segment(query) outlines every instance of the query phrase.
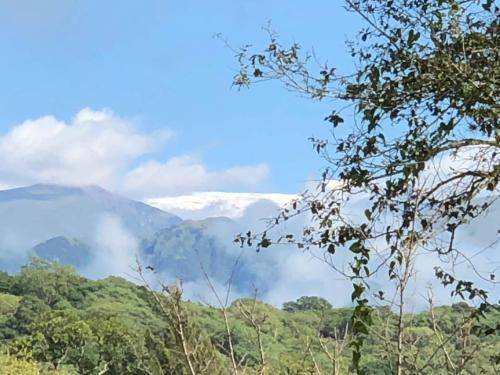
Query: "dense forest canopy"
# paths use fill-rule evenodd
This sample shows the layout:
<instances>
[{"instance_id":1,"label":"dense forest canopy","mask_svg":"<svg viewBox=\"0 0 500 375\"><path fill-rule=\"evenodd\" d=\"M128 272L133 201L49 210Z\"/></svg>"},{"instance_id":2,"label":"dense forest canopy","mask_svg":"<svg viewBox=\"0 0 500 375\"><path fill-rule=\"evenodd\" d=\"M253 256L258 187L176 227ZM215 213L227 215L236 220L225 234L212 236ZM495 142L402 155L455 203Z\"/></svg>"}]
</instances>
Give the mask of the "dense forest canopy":
<instances>
[{"instance_id":1,"label":"dense forest canopy","mask_svg":"<svg viewBox=\"0 0 500 375\"><path fill-rule=\"evenodd\" d=\"M0 365L4 375L46 374L191 374L182 354L182 344L167 317L173 310L163 311L150 290L116 277L93 281L81 277L70 267L35 260L16 275L0 274L0 336L1 340ZM303 297L285 304L282 310L252 299L236 300L226 309L231 328L233 352L239 373L273 373L288 374L347 373L352 349L348 345L351 334L350 318L353 308L336 308L320 297ZM463 325L472 307L464 303L451 306L435 307L433 311L405 315L408 339L413 341L412 349L416 366L425 367L420 374L445 374L447 365L444 356L432 356L442 344L441 339L446 336L445 348L453 360L465 360L464 373L493 374L499 370L500 335L497 327L500 323L500 313L492 308L481 321ZM233 373L223 312L220 308L188 302L178 304L187 334L185 344L191 348L190 357L196 373L217 374ZM392 372L388 342L394 333L388 322L398 317L388 309L380 308L374 312L375 329L368 335L361 364L371 374L386 374ZM265 356L261 362L260 347ZM258 332L251 322L258 323Z\"/></svg>"}]
</instances>

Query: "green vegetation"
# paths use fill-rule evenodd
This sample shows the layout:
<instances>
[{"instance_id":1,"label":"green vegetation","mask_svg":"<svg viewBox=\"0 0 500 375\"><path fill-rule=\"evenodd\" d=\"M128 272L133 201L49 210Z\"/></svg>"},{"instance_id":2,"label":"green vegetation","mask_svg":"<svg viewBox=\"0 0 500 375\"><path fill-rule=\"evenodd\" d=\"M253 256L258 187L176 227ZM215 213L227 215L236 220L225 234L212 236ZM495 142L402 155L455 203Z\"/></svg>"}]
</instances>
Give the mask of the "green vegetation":
<instances>
[{"instance_id":1,"label":"green vegetation","mask_svg":"<svg viewBox=\"0 0 500 375\"><path fill-rule=\"evenodd\" d=\"M71 268L34 259L13 277L2 273L3 292L0 296L0 336L2 345L0 364L3 374L186 374L275 373L280 374L349 373L352 308L334 308L324 299L317 297L303 297L296 301L285 303L282 310L252 299L241 299L222 309L181 300L181 288L169 285L161 295L117 277L93 281L81 277ZM423 313L405 315L405 361L409 374L449 374L450 363L465 363L463 373L497 374L500 349L500 313L492 310L477 322L467 319L472 308L462 302L450 307L442 306ZM394 363L392 337L397 316L386 308L377 308L374 314L374 322L366 336L361 366L373 374L389 374Z\"/></svg>"},{"instance_id":2,"label":"green vegetation","mask_svg":"<svg viewBox=\"0 0 500 375\"><path fill-rule=\"evenodd\" d=\"M230 219L222 218L215 218L208 221L187 221L176 223L153 234L139 238L138 256L147 264L155 269L159 273L167 275L182 275L182 279L187 282L203 279L203 273L200 266L202 263L207 274L219 283L224 283L232 271L236 261L239 260L238 277L233 284L240 289L252 293L247 287L255 282L256 276L254 271L238 258L241 251L231 243L235 232L229 231L227 241L223 240L212 232L212 227L218 225L236 225ZM47 261L55 261L72 266L79 270L87 270L92 267L92 262L98 252L103 250L95 249L81 240L57 236L35 246L32 250L33 255ZM2 280L0 275L0 293L2 289Z\"/></svg>"},{"instance_id":3,"label":"green vegetation","mask_svg":"<svg viewBox=\"0 0 500 375\"><path fill-rule=\"evenodd\" d=\"M393 374L397 375L500 374L500 308L491 298L493 286L498 283L497 255L492 255L490 264L474 265L476 255L498 250L498 228L491 226L492 241L484 247L457 240L498 201L500 176L499 76L500 9L494 0L344 0L346 8L367 22L355 41L347 43L355 63L351 72L343 73L325 63L318 68L316 55L303 53L299 45L283 46L271 29L269 45L255 52L248 44L236 52L240 68L233 81L240 89L262 81L278 80L288 89L314 100L332 100L332 111L325 115L334 136L330 139L312 139L314 148L328 163L316 192L305 193L299 201L292 202L263 232L240 234L238 242L261 249L280 242L294 245L303 250L319 249L329 256L328 264L351 282L353 308L335 308L325 299L307 296L285 303L282 310L253 299L239 299L229 304L217 294L211 283L233 267L235 258L217 251L218 245L196 225L179 223L142 242L146 261L159 271L185 275L187 280L197 278L200 261L205 265L207 283L219 303L217 308L182 300L182 284L164 285L156 292L115 277L94 281L81 277L71 268L35 259L13 277L0 272L0 365L3 373L12 374L213 374ZM452 296L470 301L473 307L463 302L450 306L435 306L430 292L428 312L407 313L411 282L418 271L433 272L437 282L450 290ZM85 265L87 245L59 237L42 244L34 251L45 257ZM273 239L273 230L292 216L308 213L310 221L301 234L284 233ZM368 203L354 216L348 197L365 196ZM137 277L147 280L140 268ZM426 259L421 269L416 261ZM251 277L242 273L240 281Z\"/></svg>"},{"instance_id":4,"label":"green vegetation","mask_svg":"<svg viewBox=\"0 0 500 375\"><path fill-rule=\"evenodd\" d=\"M198 280L203 277L200 267L202 263L208 275L220 282L224 282L230 274L238 257L239 251L230 252L226 250L228 246L207 231L202 222L186 221L160 231L149 238L142 241L140 247L143 258L148 265L152 265L156 271L170 275L182 275L183 280L188 281ZM248 285L252 275L242 267L237 281L239 286Z\"/></svg>"},{"instance_id":5,"label":"green vegetation","mask_svg":"<svg viewBox=\"0 0 500 375\"><path fill-rule=\"evenodd\" d=\"M77 239L68 239L62 236L57 236L35 246L33 250L36 256L51 261L57 261L66 264L72 265L78 268L82 268L88 265L92 256L90 247Z\"/></svg>"}]
</instances>

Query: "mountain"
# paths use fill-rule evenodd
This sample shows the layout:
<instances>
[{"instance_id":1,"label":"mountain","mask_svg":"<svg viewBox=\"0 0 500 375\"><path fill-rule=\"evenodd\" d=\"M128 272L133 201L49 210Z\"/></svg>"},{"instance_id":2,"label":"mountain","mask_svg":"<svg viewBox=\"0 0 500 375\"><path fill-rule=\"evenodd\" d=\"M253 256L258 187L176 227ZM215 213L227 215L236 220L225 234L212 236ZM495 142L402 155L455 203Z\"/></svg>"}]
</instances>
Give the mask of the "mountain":
<instances>
[{"instance_id":1,"label":"mountain","mask_svg":"<svg viewBox=\"0 0 500 375\"><path fill-rule=\"evenodd\" d=\"M233 241L236 234L248 228L237 221L222 217L216 217L200 220L182 220L174 215L143 203L127 199L95 186L81 187L72 187L53 185L35 185L29 187L0 191L0 269L14 271L26 262L28 256L34 255L46 260L71 265L89 277L100 277L112 274L122 276L128 273L138 257L144 265L152 266L164 281L177 277L188 283L205 282L204 272L216 282L222 284L226 282L235 268L237 272L236 287L249 288L256 280L255 264L246 262L241 250Z\"/></svg>"},{"instance_id":2,"label":"mountain","mask_svg":"<svg viewBox=\"0 0 500 375\"><path fill-rule=\"evenodd\" d=\"M164 275L179 278L186 282L195 282L203 279L207 276L222 284L226 283L234 271L237 277L231 282L240 289L248 289L255 281L256 274L251 271L241 248L234 243L233 239L238 229L237 223L227 218L212 218L198 221L191 220L185 221L160 231L155 235L142 241L140 247L142 260L153 267L156 271Z\"/></svg>"},{"instance_id":3,"label":"mountain","mask_svg":"<svg viewBox=\"0 0 500 375\"><path fill-rule=\"evenodd\" d=\"M75 238L90 245L100 241L112 222L124 232L139 237L151 235L181 221L177 216L140 202L131 200L112 193L96 186L78 187L70 187L54 185L35 185L33 186L0 191L0 260L13 259L22 257L28 250L41 243L56 237Z\"/></svg>"},{"instance_id":4,"label":"mountain","mask_svg":"<svg viewBox=\"0 0 500 375\"><path fill-rule=\"evenodd\" d=\"M49 261L56 261L63 264L68 264L80 269L89 266L92 255L91 247L77 239L68 239L59 235L35 246L33 250L36 256Z\"/></svg>"},{"instance_id":5,"label":"mountain","mask_svg":"<svg viewBox=\"0 0 500 375\"><path fill-rule=\"evenodd\" d=\"M205 283L206 275L218 284L225 284L232 274L237 275L231 283L236 289L251 291L251 287L256 284L258 275L255 271L261 262L254 258L250 261L247 257L255 253L250 250L242 250L233 240L234 236L238 229L237 223L227 218L211 218L198 221L190 220L179 222L152 235L137 239L137 244L131 257L127 257L126 251L122 253L123 248L117 248L118 257L114 249L98 248L76 239L71 239L61 236L55 237L34 246L30 254L49 261L57 261L63 264L71 265L85 274L92 275L97 277L110 274L121 275L129 273L131 267L135 265L136 256L140 260L143 266L154 269L162 281L171 281L178 278L187 283ZM123 267L117 269L116 264L121 262ZM104 272L96 272L97 268Z\"/></svg>"},{"instance_id":6,"label":"mountain","mask_svg":"<svg viewBox=\"0 0 500 375\"><path fill-rule=\"evenodd\" d=\"M276 207L281 207L300 197L294 194L264 193L241 193L219 192L198 192L186 195L148 199L147 204L176 214L183 218L200 220L209 217L227 217L235 219L239 219L247 213L248 209L257 204L267 204Z\"/></svg>"},{"instance_id":7,"label":"mountain","mask_svg":"<svg viewBox=\"0 0 500 375\"><path fill-rule=\"evenodd\" d=\"M235 236L251 229L254 234L266 229L267 221L259 219L273 217L278 209L278 202L259 199L246 207L236 218L213 217L201 220L183 220L168 212L114 194L97 187L68 187L49 185L36 185L30 187L0 191L0 270L14 272L27 261L28 255L36 255L47 260L55 260L74 266L87 277L98 278L113 275L136 278L132 270L138 257L144 266L153 267L159 280L169 282L177 277L183 280L187 295L195 298L208 292L204 272L219 286L227 281L235 271L235 276L232 280L233 291L238 295L253 294L255 287L261 296L274 303L317 292L319 287L322 297L337 298L337 290L347 287L344 282L332 278L332 269L313 253L303 254L288 246L275 246L255 254L255 248L240 248L234 241ZM488 214L476 220L455 236L458 245L484 269L488 269L495 260L495 253L498 249L498 215L500 204L500 199L488 210ZM301 233L303 218L298 217L288 221L286 225L268 233L272 239L284 233ZM433 274L423 272L427 267L428 257L418 257L416 266L419 278L414 285L428 285L434 278ZM470 270L464 262L454 269L462 275L470 275ZM345 264L344 252L336 256L336 261ZM352 213L363 212L355 206ZM225 202L225 210L232 202ZM225 195L217 195L219 200Z\"/></svg>"}]
</instances>

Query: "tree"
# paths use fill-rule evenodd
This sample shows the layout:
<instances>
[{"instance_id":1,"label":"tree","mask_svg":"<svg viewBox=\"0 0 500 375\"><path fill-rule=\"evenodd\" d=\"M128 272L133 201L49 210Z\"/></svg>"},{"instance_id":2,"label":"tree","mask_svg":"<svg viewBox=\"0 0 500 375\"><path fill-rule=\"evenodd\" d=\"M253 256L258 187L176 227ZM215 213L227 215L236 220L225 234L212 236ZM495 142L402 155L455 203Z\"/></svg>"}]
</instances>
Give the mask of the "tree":
<instances>
[{"instance_id":1,"label":"tree","mask_svg":"<svg viewBox=\"0 0 500 375\"><path fill-rule=\"evenodd\" d=\"M76 307L84 297L86 290L86 284L84 279L70 266L63 266L56 262L48 262L38 258L31 258L29 263L21 268L21 271L16 274L11 283L10 288L11 293L18 295L20 294L29 295L40 300L48 306L52 307L61 304L70 304Z\"/></svg>"},{"instance_id":2,"label":"tree","mask_svg":"<svg viewBox=\"0 0 500 375\"><path fill-rule=\"evenodd\" d=\"M193 375L198 374L226 373L224 369L222 356L217 351L212 342L203 330L198 326L190 313L186 308L182 300L183 289L181 281L168 285L161 283L161 295L154 291L146 279L142 265L138 261L137 268L137 272L146 289L150 291L158 309L166 321L173 338L173 348L166 346L165 351L174 353L173 360L169 365L168 372L170 373L189 374Z\"/></svg>"},{"instance_id":3,"label":"tree","mask_svg":"<svg viewBox=\"0 0 500 375\"><path fill-rule=\"evenodd\" d=\"M32 298L30 288L25 289L26 295L15 296L8 294L3 296L15 301L6 313L6 322L18 328L14 335L4 335L0 347L0 374L91 374L122 375L201 374L273 374L349 374L350 346L352 329L349 320L353 308L333 308L323 311L306 309L292 313L281 310L252 298L237 299L224 311L220 308L180 300L180 284L165 287L169 289L159 293L114 277L101 280L84 279L89 291L76 309L68 304L57 304L50 307L37 300L27 302L27 297ZM490 307L480 322L469 321L470 305L461 304L453 306L436 306L425 312L405 314L404 351L403 362L406 374L432 375L439 374L497 374L500 363L500 312ZM373 323L365 342L360 367L370 374L392 374L397 314L386 307L372 309ZM303 302L318 302L323 305L322 300L313 297L298 299ZM6 328L0 313L0 333ZM24 313L14 314L16 310L23 309ZM318 304L304 303L304 307Z\"/></svg>"},{"instance_id":4,"label":"tree","mask_svg":"<svg viewBox=\"0 0 500 375\"><path fill-rule=\"evenodd\" d=\"M284 242L295 244L300 248L320 248L332 255L340 251L348 253L350 258L348 271L338 268L333 260L331 265L353 281L352 298L356 305L352 320L352 328L356 338L353 342L353 368L360 372L361 347L371 321L371 310L368 295L372 277L384 269L395 290L394 302L398 315L394 367L397 374L403 373L403 341L405 326L403 319L407 288L414 271L416 257L423 254L429 260L428 265L435 268L435 276L445 286L453 287L451 295L478 301L473 316L479 316L488 306L488 290L476 286L475 280L496 284L495 272L479 272L469 255L481 249L467 250L455 240L472 222L485 213L498 198L500 173L499 75L500 10L493 0L345 0L346 9L359 15L367 23L355 40L348 43L357 68L353 73L341 74L327 64L316 70L311 55L302 52L298 44L283 48L273 32L269 32L270 42L263 52L252 53L247 46L237 51L241 70L234 78L234 84L241 88L260 81L278 80L288 89L315 100L333 100L337 109L324 118L333 128L333 139L312 139L315 149L328 163L316 193L305 195L303 200L292 204L262 233L239 236L241 243L254 244L261 248ZM305 211L312 213L312 223L299 238L290 235L272 239L268 234L271 227ZM348 197L364 196L368 203L362 217L353 220L349 214ZM463 274L454 274L454 266L460 262L468 264L475 274L465 279ZM384 301L384 291L373 291Z\"/></svg>"},{"instance_id":5,"label":"tree","mask_svg":"<svg viewBox=\"0 0 500 375\"><path fill-rule=\"evenodd\" d=\"M8 273L1 271L0 272L0 293L6 293L9 291L10 285L12 281L12 277L8 275Z\"/></svg>"},{"instance_id":6,"label":"tree","mask_svg":"<svg viewBox=\"0 0 500 375\"><path fill-rule=\"evenodd\" d=\"M58 313L46 314L35 323L32 329L35 333L28 346L32 348L33 355L36 360L43 363L49 363L54 370L58 370L75 353L82 355L85 351L85 347L92 338L92 332L89 326L84 322L73 312L56 312Z\"/></svg>"},{"instance_id":7,"label":"tree","mask_svg":"<svg viewBox=\"0 0 500 375\"><path fill-rule=\"evenodd\" d=\"M316 311L321 313L326 311L332 309L332 305L328 301L323 298L314 296L302 296L297 301L293 302L287 302L283 304L283 310L288 312L307 311Z\"/></svg>"},{"instance_id":8,"label":"tree","mask_svg":"<svg viewBox=\"0 0 500 375\"><path fill-rule=\"evenodd\" d=\"M16 375L14 374L23 375L39 375L39 370L37 365L33 363L29 363L28 361L18 360L19 359L9 357L2 353L0 356L0 365L4 373L8 375Z\"/></svg>"}]
</instances>

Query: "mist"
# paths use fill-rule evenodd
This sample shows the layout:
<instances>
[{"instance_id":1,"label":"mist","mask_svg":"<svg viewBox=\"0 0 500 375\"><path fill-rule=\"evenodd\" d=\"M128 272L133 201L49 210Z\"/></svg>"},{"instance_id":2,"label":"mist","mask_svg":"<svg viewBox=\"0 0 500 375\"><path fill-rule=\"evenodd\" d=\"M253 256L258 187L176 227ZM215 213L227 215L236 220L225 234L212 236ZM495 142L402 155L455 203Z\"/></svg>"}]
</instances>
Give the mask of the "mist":
<instances>
[{"instance_id":1,"label":"mist","mask_svg":"<svg viewBox=\"0 0 500 375\"><path fill-rule=\"evenodd\" d=\"M137 262L140 261L139 244L139 240L128 231L118 217L111 214L104 214L96 223L96 228L92 246L94 255L89 266L81 271L85 276L96 279L112 275L117 275L132 281L137 280L137 275L134 275Z\"/></svg>"},{"instance_id":2,"label":"mist","mask_svg":"<svg viewBox=\"0 0 500 375\"><path fill-rule=\"evenodd\" d=\"M234 241L237 235L250 232L257 234L268 228L270 221L280 213L282 205L274 200L252 197L252 202L238 205L238 215L232 218L206 216L221 211L210 205L201 207L199 211L185 211L184 221L150 207L117 197L99 189L85 189L38 187L30 189L30 194L7 194L0 203L0 211L5 219L0 228L0 267L14 273L32 256L36 245L58 235L81 241L90 247L90 259L78 271L89 278L96 279L114 275L138 283L137 262L143 266L148 283L156 289L162 283L173 283L180 279L183 283L185 298L193 301L214 303L214 296L203 271L214 267L213 261L225 261L224 265L214 264L219 271L209 277L219 294L224 295L230 286L230 299L255 296L279 308L283 303L307 295L316 295L326 298L335 306L349 306L352 284L335 269L348 269L352 256L349 250L340 248L333 256L320 249L299 250L296 246L288 244L273 245L257 252L255 247L242 246ZM415 262L415 274L409 285L408 310L421 310L427 306L427 295L431 290L437 304L451 303L450 291L441 287L435 278L433 266L438 265L461 278L473 281L479 286L491 290L491 297L498 299L500 291L483 278L498 269L497 220L499 206L498 201L486 215L475 220L457 235L457 243L464 254L471 261L456 261L420 250ZM166 228L177 228L177 225L193 228L192 236L205 238L202 244L209 244L214 254L198 254L205 249L190 249L188 262L197 270L196 274L184 275L173 257L168 267L158 267L148 250L144 245L144 240L153 241ZM313 225L310 214L306 212L268 230L268 237L275 239L288 233L300 238L304 227ZM372 297L382 289L390 302L396 287L387 277L387 269L383 267L371 280L368 296L373 304L385 304ZM366 196L359 195L345 202L346 215L353 221L358 220L369 203ZM381 255L385 249L382 241L378 246ZM224 202L224 210L234 202ZM183 244L184 238L179 238L174 243ZM148 270L146 266L152 266L154 271Z\"/></svg>"},{"instance_id":3,"label":"mist","mask_svg":"<svg viewBox=\"0 0 500 375\"><path fill-rule=\"evenodd\" d=\"M245 233L249 230L256 234L264 229L269 219L276 216L280 209L278 205L268 202L259 202L247 208L242 216L233 223L232 234L227 225L215 227L210 233L218 237L227 252L243 252L240 261L257 276L255 283L247 288L257 291L258 298L278 307L287 301L295 300L302 296L313 295L325 298L335 306L351 306L352 283L332 268L345 269L352 259L352 254L346 249L339 248L336 254L331 256L321 249L298 250L294 245L273 245L257 253L254 247L245 247L241 248L233 243L235 233ZM435 277L434 266L438 266L462 279L473 281L477 287L490 290L490 299L499 300L500 290L485 278L499 268L500 264L495 256L499 249L496 232L498 224L495 220L499 207L496 203L484 216L477 219L457 234L457 243L465 257L461 260L446 258L420 249L416 258L414 275L409 283L407 307L407 311L421 311L428 307L428 299L431 295L435 304L447 304L460 301L460 297L451 297L452 288L444 288ZM380 271L372 277L368 297L374 305L389 305L394 296L397 286L388 278L387 267L383 267ZM300 236L304 226L311 225L309 216L304 214L287 221L285 226L278 226L270 231L269 237L274 238L289 233ZM354 199L347 205L349 217L353 220L360 216L369 202L364 196ZM197 282L191 282L185 294L190 299L196 299L201 295L206 296L206 280L201 279ZM384 291L387 300L381 301L374 297L380 291ZM245 294L233 288L234 296ZM384 250L380 244L380 254Z\"/></svg>"}]
</instances>

